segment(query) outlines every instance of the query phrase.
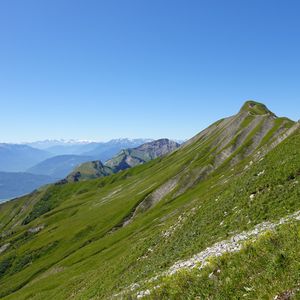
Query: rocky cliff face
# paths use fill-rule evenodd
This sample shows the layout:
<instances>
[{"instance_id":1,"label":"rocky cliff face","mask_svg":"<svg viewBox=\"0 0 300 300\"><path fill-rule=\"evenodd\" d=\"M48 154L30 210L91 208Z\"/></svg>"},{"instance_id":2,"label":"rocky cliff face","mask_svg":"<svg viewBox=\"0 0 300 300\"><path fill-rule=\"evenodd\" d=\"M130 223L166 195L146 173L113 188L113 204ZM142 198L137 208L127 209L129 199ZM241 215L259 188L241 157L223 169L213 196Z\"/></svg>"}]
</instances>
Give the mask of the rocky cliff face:
<instances>
[{"instance_id":1,"label":"rocky cliff face","mask_svg":"<svg viewBox=\"0 0 300 300\"><path fill-rule=\"evenodd\" d=\"M156 158L161 157L177 149L180 145L177 143L168 139L159 139L142 145L138 147L131 149L127 149L123 150L117 155L105 163L106 166L111 168L115 172L136 166L137 165L144 163Z\"/></svg>"},{"instance_id":2,"label":"rocky cliff face","mask_svg":"<svg viewBox=\"0 0 300 300\"><path fill-rule=\"evenodd\" d=\"M150 142L146 143L134 149L142 152L146 152L152 159L165 155L175 150L180 146L177 142L167 139L160 139Z\"/></svg>"}]
</instances>

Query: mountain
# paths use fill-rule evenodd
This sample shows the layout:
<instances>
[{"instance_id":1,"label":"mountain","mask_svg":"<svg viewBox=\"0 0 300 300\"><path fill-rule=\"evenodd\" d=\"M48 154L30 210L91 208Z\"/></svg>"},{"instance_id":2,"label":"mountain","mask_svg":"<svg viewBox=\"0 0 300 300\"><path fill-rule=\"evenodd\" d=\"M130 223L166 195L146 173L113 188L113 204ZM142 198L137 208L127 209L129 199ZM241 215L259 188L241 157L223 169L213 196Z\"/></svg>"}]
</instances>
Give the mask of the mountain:
<instances>
[{"instance_id":1,"label":"mountain","mask_svg":"<svg viewBox=\"0 0 300 300\"><path fill-rule=\"evenodd\" d=\"M92 160L92 157L75 155L62 155L53 157L47 159L28 169L27 172L34 174L45 175L52 177L52 178L61 179L65 177L78 165L84 162L86 162Z\"/></svg>"},{"instance_id":2,"label":"mountain","mask_svg":"<svg viewBox=\"0 0 300 300\"><path fill-rule=\"evenodd\" d=\"M83 140L69 139L71 140L61 139L46 139L48 140L43 140L32 142L23 143L34 148L45 150L45 149L49 149L50 147L61 146L82 146L90 144L95 143L94 141Z\"/></svg>"},{"instance_id":3,"label":"mountain","mask_svg":"<svg viewBox=\"0 0 300 300\"><path fill-rule=\"evenodd\" d=\"M74 144L56 145L52 146L46 149L47 151L56 155L78 155L89 156L84 154L83 153L90 151L91 151L97 147L98 147L99 143L93 142L92 143L84 144Z\"/></svg>"},{"instance_id":4,"label":"mountain","mask_svg":"<svg viewBox=\"0 0 300 300\"><path fill-rule=\"evenodd\" d=\"M117 153L123 149L139 147L138 146L151 141L153 140L147 139L132 139L122 138L120 139L114 139L104 143L99 143L98 146L91 151L89 151L81 153L83 155L91 156L98 160L105 161L111 158L117 154Z\"/></svg>"},{"instance_id":5,"label":"mountain","mask_svg":"<svg viewBox=\"0 0 300 300\"><path fill-rule=\"evenodd\" d=\"M1 250L0 259L0 298L5 299L166 299L278 299L299 298L300 248L299 240L300 224L300 123L278 117L262 104L248 100L236 115L219 120L189 140L175 151L160 158L99 179L63 184L58 183L23 197L0 205Z\"/></svg>"},{"instance_id":6,"label":"mountain","mask_svg":"<svg viewBox=\"0 0 300 300\"><path fill-rule=\"evenodd\" d=\"M72 154L75 155L79 155L84 152L90 151L97 147L100 143L89 141L73 140L67 140L62 139L58 140L49 140L39 141L28 143L26 144L28 145L35 148L45 150L51 153L56 156L61 155L68 155Z\"/></svg>"},{"instance_id":7,"label":"mountain","mask_svg":"<svg viewBox=\"0 0 300 300\"><path fill-rule=\"evenodd\" d=\"M55 181L52 177L48 176L40 175L36 175L28 173L4 172L0 172L0 203L2 199L3 200L10 199L15 197L19 197L29 193L43 185L51 183Z\"/></svg>"},{"instance_id":8,"label":"mountain","mask_svg":"<svg viewBox=\"0 0 300 300\"><path fill-rule=\"evenodd\" d=\"M181 145L171 140L165 139L160 139L155 141L145 143L135 148L131 148L122 150L114 157L103 164L99 161L86 162L74 169L74 170L67 178L68 181L76 181L97 178L109 175L147 162L151 160L162 156L178 148Z\"/></svg>"},{"instance_id":9,"label":"mountain","mask_svg":"<svg viewBox=\"0 0 300 300\"><path fill-rule=\"evenodd\" d=\"M36 149L26 145L12 144L8 144L2 143L0 146L0 171L11 172L19 172L24 171L30 167L52 156L49 152L42 150Z\"/></svg>"},{"instance_id":10,"label":"mountain","mask_svg":"<svg viewBox=\"0 0 300 300\"><path fill-rule=\"evenodd\" d=\"M103 177L106 176L113 174L113 173L112 169L102 164L102 162L98 160L99 161L92 161L86 162L80 165L71 172L63 182L75 182Z\"/></svg>"},{"instance_id":11,"label":"mountain","mask_svg":"<svg viewBox=\"0 0 300 300\"><path fill-rule=\"evenodd\" d=\"M166 139L161 139L149 142L135 148L124 149L114 157L106 162L104 165L112 169L114 173L118 172L118 171L133 167L137 165L142 164L151 160L162 156L177 149L181 145L173 141Z\"/></svg>"},{"instance_id":12,"label":"mountain","mask_svg":"<svg viewBox=\"0 0 300 300\"><path fill-rule=\"evenodd\" d=\"M90 141L68 140L49 140L33 142L34 143L28 143L28 145L36 148L45 150L55 155L65 155L70 154L77 155L90 156L95 159L99 159L105 161L111 158L122 149L131 148L136 147L151 140L149 139L135 139L122 138L118 139L114 139L107 142L94 142Z\"/></svg>"}]
</instances>

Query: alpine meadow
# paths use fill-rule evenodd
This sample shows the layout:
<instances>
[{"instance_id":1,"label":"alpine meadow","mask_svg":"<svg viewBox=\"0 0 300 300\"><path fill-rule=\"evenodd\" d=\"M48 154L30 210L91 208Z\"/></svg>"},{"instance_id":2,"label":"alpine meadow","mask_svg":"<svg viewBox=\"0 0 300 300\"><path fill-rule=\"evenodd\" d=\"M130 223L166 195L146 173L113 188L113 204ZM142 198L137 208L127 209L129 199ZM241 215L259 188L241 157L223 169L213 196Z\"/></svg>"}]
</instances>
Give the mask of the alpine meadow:
<instances>
[{"instance_id":1,"label":"alpine meadow","mask_svg":"<svg viewBox=\"0 0 300 300\"><path fill-rule=\"evenodd\" d=\"M300 124L286 118L278 117L264 105L253 101L247 101L236 115L219 120L168 154L140 165L103 177L75 182L64 181L44 187L26 196L1 204L0 209L1 232L0 291L3 299L160 299L267 299L287 293L299 296L300 252L299 244L300 232L300 184Z\"/></svg>"}]
</instances>

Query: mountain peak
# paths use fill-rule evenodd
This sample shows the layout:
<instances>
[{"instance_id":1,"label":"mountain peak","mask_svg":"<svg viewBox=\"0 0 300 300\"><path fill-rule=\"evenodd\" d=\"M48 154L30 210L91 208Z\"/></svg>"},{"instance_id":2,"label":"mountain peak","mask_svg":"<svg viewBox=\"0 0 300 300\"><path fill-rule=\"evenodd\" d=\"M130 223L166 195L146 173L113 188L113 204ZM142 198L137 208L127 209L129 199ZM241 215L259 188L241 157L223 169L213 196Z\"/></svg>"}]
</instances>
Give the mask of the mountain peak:
<instances>
[{"instance_id":1,"label":"mountain peak","mask_svg":"<svg viewBox=\"0 0 300 300\"><path fill-rule=\"evenodd\" d=\"M264 104L251 100L249 100L245 102L240 111L241 112L248 112L253 115L273 115L275 116L273 112L271 112Z\"/></svg>"}]
</instances>

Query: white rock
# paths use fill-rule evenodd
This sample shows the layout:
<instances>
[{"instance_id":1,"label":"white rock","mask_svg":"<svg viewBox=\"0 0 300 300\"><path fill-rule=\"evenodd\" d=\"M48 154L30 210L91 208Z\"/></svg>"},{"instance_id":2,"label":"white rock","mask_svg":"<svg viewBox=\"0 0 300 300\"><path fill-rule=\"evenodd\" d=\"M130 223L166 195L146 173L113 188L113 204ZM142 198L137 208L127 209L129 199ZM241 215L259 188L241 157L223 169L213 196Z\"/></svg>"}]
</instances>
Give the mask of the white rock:
<instances>
[{"instance_id":1,"label":"white rock","mask_svg":"<svg viewBox=\"0 0 300 300\"><path fill-rule=\"evenodd\" d=\"M4 252L10 245L10 243L7 243L3 245L0 247L0 254Z\"/></svg>"},{"instance_id":2,"label":"white rock","mask_svg":"<svg viewBox=\"0 0 300 300\"><path fill-rule=\"evenodd\" d=\"M251 194L249 197L251 201L252 200L255 198L255 194Z\"/></svg>"},{"instance_id":3,"label":"white rock","mask_svg":"<svg viewBox=\"0 0 300 300\"><path fill-rule=\"evenodd\" d=\"M265 170L264 170L260 172L259 172L257 176L260 176L264 174L265 172Z\"/></svg>"}]
</instances>

